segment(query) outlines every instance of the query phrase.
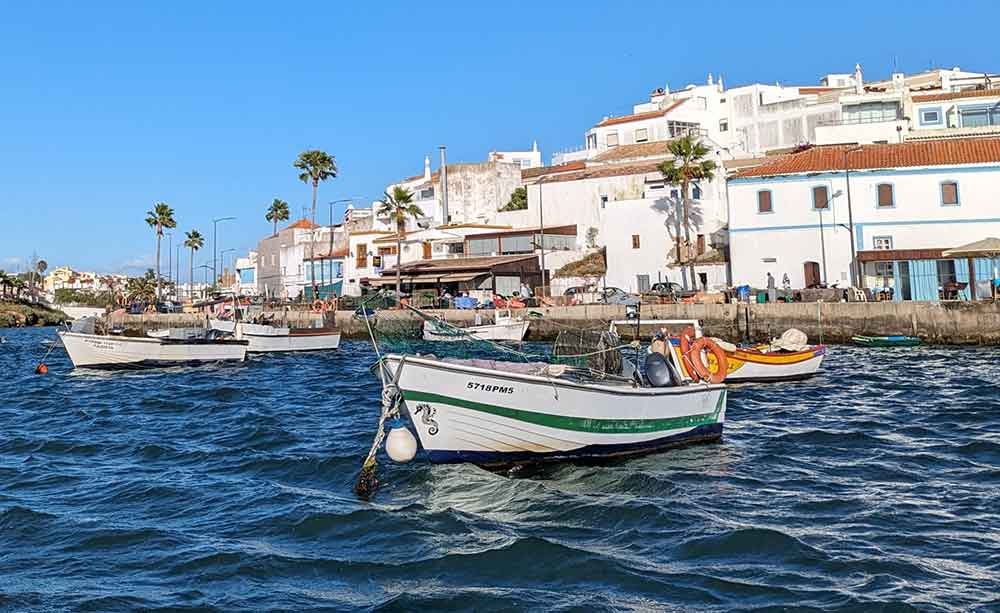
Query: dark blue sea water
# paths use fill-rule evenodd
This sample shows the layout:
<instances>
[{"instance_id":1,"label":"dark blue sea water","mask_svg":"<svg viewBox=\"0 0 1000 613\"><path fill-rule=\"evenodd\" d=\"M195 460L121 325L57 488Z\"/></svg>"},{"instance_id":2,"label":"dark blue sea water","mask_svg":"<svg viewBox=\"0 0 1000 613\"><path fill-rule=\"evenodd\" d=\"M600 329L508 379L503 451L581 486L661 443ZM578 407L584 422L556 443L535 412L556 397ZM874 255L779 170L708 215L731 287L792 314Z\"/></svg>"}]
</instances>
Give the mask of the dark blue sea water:
<instances>
[{"instance_id":1,"label":"dark blue sea water","mask_svg":"<svg viewBox=\"0 0 1000 613\"><path fill-rule=\"evenodd\" d=\"M256 357L246 365L112 374L74 371L61 349L51 355L49 376L31 374L53 330L0 330L9 340L0 350L0 608L12 610L512 610L780 610L801 607L829 610L999 610L1000 600L1000 350L991 348L833 349L820 377L807 382L732 388L724 441L602 466L558 466L511 477L468 466L392 465L384 459L381 488L372 503L357 501L350 489L377 422L379 388L367 371L373 355L366 343L346 342L339 353Z\"/></svg>"}]
</instances>

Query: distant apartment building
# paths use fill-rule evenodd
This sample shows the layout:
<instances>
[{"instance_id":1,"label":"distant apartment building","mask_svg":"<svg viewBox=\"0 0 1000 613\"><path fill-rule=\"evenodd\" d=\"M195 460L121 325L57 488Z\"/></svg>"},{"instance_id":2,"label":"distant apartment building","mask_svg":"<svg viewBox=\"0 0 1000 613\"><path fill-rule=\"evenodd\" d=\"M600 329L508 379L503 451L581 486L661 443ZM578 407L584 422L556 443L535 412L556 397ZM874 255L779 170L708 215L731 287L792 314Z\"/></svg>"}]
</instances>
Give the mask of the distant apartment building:
<instances>
[{"instance_id":1,"label":"distant apartment building","mask_svg":"<svg viewBox=\"0 0 1000 613\"><path fill-rule=\"evenodd\" d=\"M318 289L325 295L335 293L342 284L343 255L337 255L347 244L347 234L342 225L320 226L303 218L258 243L255 273L258 293L267 297L292 300L312 298L313 279Z\"/></svg>"}]
</instances>

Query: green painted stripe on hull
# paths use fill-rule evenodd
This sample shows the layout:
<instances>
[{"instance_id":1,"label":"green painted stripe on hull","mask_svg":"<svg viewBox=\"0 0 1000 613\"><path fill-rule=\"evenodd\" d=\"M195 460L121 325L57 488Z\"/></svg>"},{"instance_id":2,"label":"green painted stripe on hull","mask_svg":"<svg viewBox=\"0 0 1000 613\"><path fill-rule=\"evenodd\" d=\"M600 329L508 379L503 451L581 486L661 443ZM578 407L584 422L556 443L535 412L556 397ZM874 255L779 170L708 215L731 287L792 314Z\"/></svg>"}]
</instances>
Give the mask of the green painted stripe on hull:
<instances>
[{"instance_id":1,"label":"green painted stripe on hull","mask_svg":"<svg viewBox=\"0 0 1000 613\"><path fill-rule=\"evenodd\" d=\"M648 419L608 419L555 415L522 410L450 397L432 393L407 390L402 390L403 399L409 402L427 402L445 404L482 412L556 429L581 432L608 434L635 434L667 431L717 423L720 414L725 405L727 390L720 393L715 410L709 413L670 418Z\"/></svg>"}]
</instances>

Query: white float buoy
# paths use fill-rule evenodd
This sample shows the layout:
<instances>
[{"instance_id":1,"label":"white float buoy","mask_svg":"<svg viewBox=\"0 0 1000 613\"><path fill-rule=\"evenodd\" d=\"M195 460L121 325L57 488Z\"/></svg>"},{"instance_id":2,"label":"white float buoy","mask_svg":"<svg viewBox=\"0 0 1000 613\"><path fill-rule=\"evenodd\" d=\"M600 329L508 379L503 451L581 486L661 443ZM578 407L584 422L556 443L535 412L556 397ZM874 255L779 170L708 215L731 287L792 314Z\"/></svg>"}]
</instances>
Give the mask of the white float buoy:
<instances>
[{"instance_id":1,"label":"white float buoy","mask_svg":"<svg viewBox=\"0 0 1000 613\"><path fill-rule=\"evenodd\" d=\"M390 425L390 429L385 440L385 447L387 455L394 461L398 463L406 463L410 461L415 457L417 450L417 443L416 439L410 431L398 420L394 420Z\"/></svg>"}]
</instances>

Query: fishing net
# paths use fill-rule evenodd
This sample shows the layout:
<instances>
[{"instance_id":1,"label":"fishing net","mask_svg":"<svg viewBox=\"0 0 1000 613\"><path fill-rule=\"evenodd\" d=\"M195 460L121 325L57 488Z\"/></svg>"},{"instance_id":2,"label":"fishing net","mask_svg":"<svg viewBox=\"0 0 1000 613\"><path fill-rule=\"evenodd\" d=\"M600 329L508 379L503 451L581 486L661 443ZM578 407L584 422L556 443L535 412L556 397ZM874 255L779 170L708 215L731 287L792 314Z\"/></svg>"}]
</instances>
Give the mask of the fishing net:
<instances>
[{"instance_id":1,"label":"fishing net","mask_svg":"<svg viewBox=\"0 0 1000 613\"><path fill-rule=\"evenodd\" d=\"M551 344L498 341L480 338L469 333L467 326L494 324L492 312L480 313L475 323L451 323L435 313L409 306L404 310L380 310L371 306L378 303L378 297L361 303L355 315L360 320L366 320L374 339L382 353L400 353L414 355L432 355L438 358L470 359L490 359L507 362L563 364L578 375L601 378L620 375L623 370L621 349L625 347L618 335L606 329L585 329L561 325L548 320L546 324L560 329L555 342ZM522 317L541 320L541 315L528 310ZM424 340L424 330L429 330L435 340Z\"/></svg>"}]
</instances>

